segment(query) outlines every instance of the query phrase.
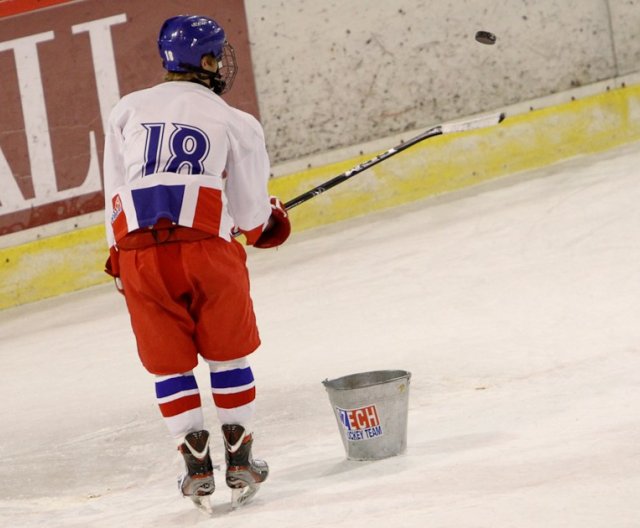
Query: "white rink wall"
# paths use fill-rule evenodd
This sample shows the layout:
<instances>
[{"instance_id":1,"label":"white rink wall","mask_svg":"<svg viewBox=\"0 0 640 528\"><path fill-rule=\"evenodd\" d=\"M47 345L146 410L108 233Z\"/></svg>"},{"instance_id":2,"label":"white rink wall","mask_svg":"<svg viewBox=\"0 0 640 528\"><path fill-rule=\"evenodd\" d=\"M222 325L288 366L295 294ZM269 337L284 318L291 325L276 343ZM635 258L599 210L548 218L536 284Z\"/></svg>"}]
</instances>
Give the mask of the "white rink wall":
<instances>
[{"instance_id":1,"label":"white rink wall","mask_svg":"<svg viewBox=\"0 0 640 528\"><path fill-rule=\"evenodd\" d=\"M550 165L571 157L600 152L640 139L640 0L431 1L331 0L244 0L260 116L265 128L267 144L273 164L270 191L286 201L436 124L496 110L506 110L508 117L499 127L446 138L436 138L366 172L367 174L295 209L291 215L295 232L483 183L489 180ZM109 281L103 270L105 256L103 212L94 212L1 237L0 310ZM498 40L494 46L481 45L472 38L478 29L495 32ZM243 4L240 0L219 5ZM131 1L126 9L140 5Z\"/></svg>"},{"instance_id":2,"label":"white rink wall","mask_svg":"<svg viewBox=\"0 0 640 528\"><path fill-rule=\"evenodd\" d=\"M272 159L276 163L361 143L398 133L550 95L640 70L640 0L537 0L533 1L471 0L352 0L345 2L334 0L245 0L260 110ZM479 28L497 34L496 46L484 46L472 38Z\"/></svg>"}]
</instances>

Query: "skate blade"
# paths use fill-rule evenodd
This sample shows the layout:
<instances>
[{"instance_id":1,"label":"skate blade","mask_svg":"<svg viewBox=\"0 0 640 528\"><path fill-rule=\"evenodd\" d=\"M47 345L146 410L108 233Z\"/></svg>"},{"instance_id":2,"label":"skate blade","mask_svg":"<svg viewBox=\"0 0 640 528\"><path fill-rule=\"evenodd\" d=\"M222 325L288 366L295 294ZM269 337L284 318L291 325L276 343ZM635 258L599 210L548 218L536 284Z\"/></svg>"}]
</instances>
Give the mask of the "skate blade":
<instances>
[{"instance_id":1,"label":"skate blade","mask_svg":"<svg viewBox=\"0 0 640 528\"><path fill-rule=\"evenodd\" d=\"M193 496L189 497L193 503L199 510L208 515L211 515L213 512L213 507L211 503L210 496L208 495L206 496Z\"/></svg>"},{"instance_id":2,"label":"skate blade","mask_svg":"<svg viewBox=\"0 0 640 528\"><path fill-rule=\"evenodd\" d=\"M232 491L231 505L232 509L235 509L242 506L251 500L259 490L259 484L252 483L242 488L234 488L230 491Z\"/></svg>"}]
</instances>

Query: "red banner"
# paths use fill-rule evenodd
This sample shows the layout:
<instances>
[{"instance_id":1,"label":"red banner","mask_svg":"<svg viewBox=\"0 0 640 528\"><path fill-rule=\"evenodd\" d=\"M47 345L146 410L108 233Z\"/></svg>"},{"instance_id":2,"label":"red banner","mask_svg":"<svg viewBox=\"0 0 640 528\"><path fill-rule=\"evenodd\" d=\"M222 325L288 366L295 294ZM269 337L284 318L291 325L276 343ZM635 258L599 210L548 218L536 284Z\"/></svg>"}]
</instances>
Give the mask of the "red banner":
<instances>
[{"instance_id":1,"label":"red banner","mask_svg":"<svg viewBox=\"0 0 640 528\"><path fill-rule=\"evenodd\" d=\"M0 18L3 17L31 11L71 1L72 0L0 0Z\"/></svg>"},{"instance_id":2,"label":"red banner","mask_svg":"<svg viewBox=\"0 0 640 528\"><path fill-rule=\"evenodd\" d=\"M3 73L0 106L0 235L38 226L103 209L101 166L105 123L112 107L122 95L161 82L164 74L156 43L159 29L165 19L178 14L202 14L216 19L225 29L228 39L236 50L240 70L233 88L224 98L231 104L259 117L249 46L245 11L243 0L229 0L213 3L208 0L168 1L144 0L88 0L71 2L31 1L10 2L4 1L0 5L4 10L19 2L22 7L60 4L53 7L0 18L0 69Z\"/></svg>"}]
</instances>

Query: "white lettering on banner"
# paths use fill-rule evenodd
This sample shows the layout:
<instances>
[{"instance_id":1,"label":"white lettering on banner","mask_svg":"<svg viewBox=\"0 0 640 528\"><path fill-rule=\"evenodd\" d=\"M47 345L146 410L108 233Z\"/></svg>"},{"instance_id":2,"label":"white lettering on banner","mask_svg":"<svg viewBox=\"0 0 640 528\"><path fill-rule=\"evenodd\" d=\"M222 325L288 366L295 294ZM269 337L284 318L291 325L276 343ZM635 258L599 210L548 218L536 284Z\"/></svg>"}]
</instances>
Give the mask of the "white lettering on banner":
<instances>
[{"instance_id":1,"label":"white lettering on banner","mask_svg":"<svg viewBox=\"0 0 640 528\"><path fill-rule=\"evenodd\" d=\"M76 34L87 31L89 35L97 87L98 97L103 129L106 133L109 114L112 108L120 98L120 94L110 27L114 25L127 22L126 14L120 14L110 17L72 26L72 33Z\"/></svg>"},{"instance_id":2,"label":"white lettering on banner","mask_svg":"<svg viewBox=\"0 0 640 528\"><path fill-rule=\"evenodd\" d=\"M50 31L0 43L0 51L13 50L15 58L25 131L34 192L34 198L25 198L20 189L4 155L0 149L0 215L18 211L83 195L101 191L101 173L94 131L89 131L90 161L87 176L80 186L59 191L57 186L50 134L37 49L37 43L53 40L55 34ZM122 14L73 26L71 31L75 34L87 31L89 35L102 122L105 131L110 109L120 97L110 27L127 21L126 14Z\"/></svg>"},{"instance_id":3,"label":"white lettering on banner","mask_svg":"<svg viewBox=\"0 0 640 528\"><path fill-rule=\"evenodd\" d=\"M37 43L53 40L54 32L47 32L0 43L0 51L13 50L15 58L27 143L28 153L32 174L39 174L38 179L34 178L33 184L35 195L43 197L55 194L56 187L54 167L45 102L37 50ZM27 208L32 204L20 203L25 201L11 172L5 173L3 169L8 168L5 158L0 175L0 181L2 189L0 212ZM11 199L13 203L6 203Z\"/></svg>"}]
</instances>

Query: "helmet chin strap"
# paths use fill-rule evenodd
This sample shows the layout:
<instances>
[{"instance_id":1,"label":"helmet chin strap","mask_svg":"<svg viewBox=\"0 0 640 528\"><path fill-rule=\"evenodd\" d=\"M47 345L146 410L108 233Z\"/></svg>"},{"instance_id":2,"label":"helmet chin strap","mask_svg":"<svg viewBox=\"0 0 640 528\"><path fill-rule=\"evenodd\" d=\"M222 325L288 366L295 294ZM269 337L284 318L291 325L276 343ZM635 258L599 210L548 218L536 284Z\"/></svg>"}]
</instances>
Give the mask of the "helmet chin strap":
<instances>
[{"instance_id":1,"label":"helmet chin strap","mask_svg":"<svg viewBox=\"0 0 640 528\"><path fill-rule=\"evenodd\" d=\"M210 78L211 90L218 95L224 93L226 87L226 83L217 72Z\"/></svg>"},{"instance_id":2,"label":"helmet chin strap","mask_svg":"<svg viewBox=\"0 0 640 528\"><path fill-rule=\"evenodd\" d=\"M193 79L193 81L208 87L215 93L219 95L223 93L226 86L226 83L218 72L213 72L203 68L181 63L180 66L184 69L196 73L205 75L209 80L209 85L206 85L201 79Z\"/></svg>"}]
</instances>

